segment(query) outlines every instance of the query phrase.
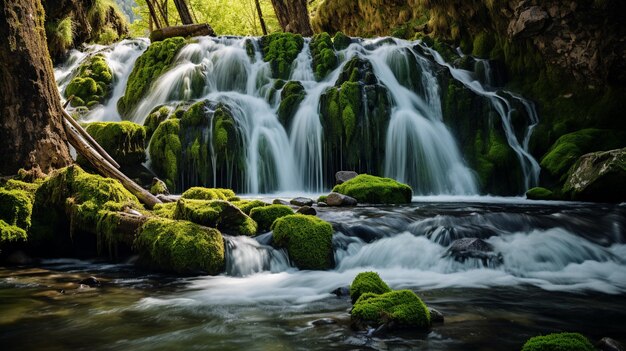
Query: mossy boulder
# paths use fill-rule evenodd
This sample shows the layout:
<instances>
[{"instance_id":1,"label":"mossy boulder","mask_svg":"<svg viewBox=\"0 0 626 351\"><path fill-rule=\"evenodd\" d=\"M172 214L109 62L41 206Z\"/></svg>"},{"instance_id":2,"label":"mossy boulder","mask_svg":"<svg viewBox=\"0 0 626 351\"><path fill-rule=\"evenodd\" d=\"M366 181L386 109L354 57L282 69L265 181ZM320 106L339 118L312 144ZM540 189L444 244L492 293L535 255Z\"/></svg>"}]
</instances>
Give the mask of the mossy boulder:
<instances>
[{"instance_id":1,"label":"mossy boulder","mask_svg":"<svg viewBox=\"0 0 626 351\"><path fill-rule=\"evenodd\" d=\"M412 193L412 189L408 185L401 183L389 178L385 178L364 174L360 174L344 183L337 185L333 188L333 192L335 192L353 197L360 203L395 204L411 203Z\"/></svg>"},{"instance_id":2,"label":"mossy boulder","mask_svg":"<svg viewBox=\"0 0 626 351\"><path fill-rule=\"evenodd\" d=\"M626 188L624 185L626 182L626 148L621 149L592 153L584 155L576 162L569 173L562 192L574 200L602 202L621 202L626 201Z\"/></svg>"},{"instance_id":3,"label":"mossy boulder","mask_svg":"<svg viewBox=\"0 0 626 351\"><path fill-rule=\"evenodd\" d=\"M278 119L285 128L287 130L289 130L293 118L299 107L301 102L304 100L306 93L302 84L298 81L288 81L283 87L281 93L281 101L278 110Z\"/></svg>"},{"instance_id":4,"label":"mossy boulder","mask_svg":"<svg viewBox=\"0 0 626 351\"><path fill-rule=\"evenodd\" d=\"M312 67L317 80L321 80L326 77L329 73L337 67L338 61L330 35L325 32L315 35L311 38L310 47L312 58Z\"/></svg>"},{"instance_id":5,"label":"mossy boulder","mask_svg":"<svg viewBox=\"0 0 626 351\"><path fill-rule=\"evenodd\" d=\"M525 194L527 199L534 200L554 200L558 199L558 196L550 190L542 187L536 187L529 189Z\"/></svg>"},{"instance_id":6,"label":"mossy boulder","mask_svg":"<svg viewBox=\"0 0 626 351\"><path fill-rule=\"evenodd\" d=\"M183 192L184 193L180 196L185 199L208 200L227 200L230 198L235 197L235 193L232 189L214 188L192 187Z\"/></svg>"},{"instance_id":7,"label":"mossy boulder","mask_svg":"<svg viewBox=\"0 0 626 351\"><path fill-rule=\"evenodd\" d=\"M273 204L268 206L254 207L250 212L250 217L257 223L259 231L268 231L276 219L280 218L285 216L294 214L294 212L289 206L277 204Z\"/></svg>"},{"instance_id":8,"label":"mossy boulder","mask_svg":"<svg viewBox=\"0 0 626 351\"><path fill-rule=\"evenodd\" d=\"M257 233L257 224L249 217L235 206L228 202L223 200L199 200L180 198L177 203L173 215L175 219L182 219L206 226L216 228L225 233L235 235L244 235L251 236Z\"/></svg>"},{"instance_id":9,"label":"mossy boulder","mask_svg":"<svg viewBox=\"0 0 626 351\"><path fill-rule=\"evenodd\" d=\"M28 238L27 232L23 229L15 225L10 224L1 219L0 220L0 254L2 253L2 249L8 245L13 244L19 242L25 242Z\"/></svg>"},{"instance_id":10,"label":"mossy boulder","mask_svg":"<svg viewBox=\"0 0 626 351\"><path fill-rule=\"evenodd\" d=\"M352 40L350 37L346 36L343 32L339 31L338 30L333 38L333 45L336 51L337 50L343 50L345 49L351 44Z\"/></svg>"},{"instance_id":11,"label":"mossy boulder","mask_svg":"<svg viewBox=\"0 0 626 351\"><path fill-rule=\"evenodd\" d=\"M274 33L261 38L261 45L263 53L264 61L269 62L272 70L273 78L288 79L290 75L292 63L303 48L304 41L301 35L286 32L284 33Z\"/></svg>"},{"instance_id":12,"label":"mossy boulder","mask_svg":"<svg viewBox=\"0 0 626 351\"><path fill-rule=\"evenodd\" d=\"M187 221L172 220L160 218L154 218L148 220L140 229L134 244L134 248L139 254L140 262L150 268L184 274L205 273L214 275L222 272L224 268L224 244L222 234L216 229L204 227Z\"/></svg>"},{"instance_id":13,"label":"mossy boulder","mask_svg":"<svg viewBox=\"0 0 626 351\"><path fill-rule=\"evenodd\" d=\"M430 327L430 313L427 307L421 299L411 290L397 290L381 294L369 293L363 293L355 303L350 313L354 324L365 325L379 326L386 323L389 325L393 323L394 328L407 328L424 330Z\"/></svg>"},{"instance_id":14,"label":"mossy boulder","mask_svg":"<svg viewBox=\"0 0 626 351\"><path fill-rule=\"evenodd\" d=\"M591 351L596 350L586 337L578 333L554 333L548 335L532 337L524 344L521 350L524 351Z\"/></svg>"},{"instance_id":15,"label":"mossy boulder","mask_svg":"<svg viewBox=\"0 0 626 351\"><path fill-rule=\"evenodd\" d=\"M164 121L157 127L150 141L149 148L151 163L153 169L166 184L169 189L176 190L175 186L178 180L179 164L179 159L181 152L181 142L179 137L180 125L180 119L173 118Z\"/></svg>"},{"instance_id":16,"label":"mossy boulder","mask_svg":"<svg viewBox=\"0 0 626 351\"><path fill-rule=\"evenodd\" d=\"M330 224L314 216L295 214L282 217L277 219L272 226L273 232L273 242L276 247L287 249L290 260L300 269L322 270L332 268L333 264L333 258L332 241L333 229Z\"/></svg>"},{"instance_id":17,"label":"mossy boulder","mask_svg":"<svg viewBox=\"0 0 626 351\"><path fill-rule=\"evenodd\" d=\"M149 141L156 130L160 123L167 119L171 113L171 109L167 106L159 106L154 108L144 121L143 125L145 129L146 133L146 140Z\"/></svg>"},{"instance_id":18,"label":"mossy boulder","mask_svg":"<svg viewBox=\"0 0 626 351\"><path fill-rule=\"evenodd\" d=\"M9 225L14 225L26 231L30 229L31 225L32 205L31 198L28 192L21 190L9 190L0 188L0 219L5 221Z\"/></svg>"},{"instance_id":19,"label":"mossy boulder","mask_svg":"<svg viewBox=\"0 0 626 351\"><path fill-rule=\"evenodd\" d=\"M240 200L238 201L233 201L232 204L239 208L241 211L248 215L250 215L251 211L255 208L262 207L270 205L260 200Z\"/></svg>"},{"instance_id":20,"label":"mossy boulder","mask_svg":"<svg viewBox=\"0 0 626 351\"><path fill-rule=\"evenodd\" d=\"M358 300L360 296L366 293L383 294L392 291L390 287L384 282L376 272L360 272L354 279L350 287L350 294L353 304Z\"/></svg>"},{"instance_id":21,"label":"mossy boulder","mask_svg":"<svg viewBox=\"0 0 626 351\"><path fill-rule=\"evenodd\" d=\"M130 113L149 90L151 84L170 68L177 54L186 44L186 40L181 37L175 37L152 43L148 48L136 61L132 71L129 77L124 96L118 102L118 109L121 115L126 117L130 117Z\"/></svg>"},{"instance_id":22,"label":"mossy boulder","mask_svg":"<svg viewBox=\"0 0 626 351\"><path fill-rule=\"evenodd\" d=\"M82 106L91 107L99 103L104 103L111 93L111 89L113 78L113 74L106 61L105 57L101 54L96 54L87 59L79 68L76 76L69 83L64 92L66 98L74 95L71 105L75 107Z\"/></svg>"},{"instance_id":23,"label":"mossy boulder","mask_svg":"<svg viewBox=\"0 0 626 351\"><path fill-rule=\"evenodd\" d=\"M121 122L94 122L87 125L86 130L107 152L116 161L122 166L137 166L146 160L145 146L146 144L146 133L144 127L138 124L126 120ZM84 165L88 162L79 156L79 162Z\"/></svg>"}]
</instances>

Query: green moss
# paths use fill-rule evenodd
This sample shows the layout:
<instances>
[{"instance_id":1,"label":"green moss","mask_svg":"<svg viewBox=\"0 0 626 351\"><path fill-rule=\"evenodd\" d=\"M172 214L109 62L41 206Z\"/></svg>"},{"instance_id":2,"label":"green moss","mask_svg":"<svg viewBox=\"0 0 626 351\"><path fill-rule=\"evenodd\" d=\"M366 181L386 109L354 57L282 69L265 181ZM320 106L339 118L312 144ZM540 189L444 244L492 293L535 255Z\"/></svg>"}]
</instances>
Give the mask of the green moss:
<instances>
[{"instance_id":1,"label":"green moss","mask_svg":"<svg viewBox=\"0 0 626 351\"><path fill-rule=\"evenodd\" d=\"M366 293L381 294L386 293L392 291L388 285L384 282L376 272L360 272L354 279L350 287L350 294L353 304L358 300L360 296Z\"/></svg>"},{"instance_id":2,"label":"green moss","mask_svg":"<svg viewBox=\"0 0 626 351\"><path fill-rule=\"evenodd\" d=\"M202 272L210 274L219 274L224 269L224 245L221 233L215 229L203 227L187 221L179 221L164 219L149 219L141 228L135 241L134 246L140 257L140 261L152 268L180 273L195 273Z\"/></svg>"},{"instance_id":3,"label":"green moss","mask_svg":"<svg viewBox=\"0 0 626 351\"><path fill-rule=\"evenodd\" d=\"M272 205L253 208L250 212L250 217L257 223L259 231L268 231L276 219L280 218L285 216L294 214L294 212L289 206L277 204Z\"/></svg>"},{"instance_id":4,"label":"green moss","mask_svg":"<svg viewBox=\"0 0 626 351\"><path fill-rule=\"evenodd\" d=\"M31 224L31 220L32 208L31 197L28 192L21 190L7 190L0 187L0 219L4 220L9 225L14 225L26 231L30 230Z\"/></svg>"},{"instance_id":5,"label":"green moss","mask_svg":"<svg viewBox=\"0 0 626 351\"><path fill-rule=\"evenodd\" d=\"M149 141L160 123L167 119L169 117L171 110L168 106L158 106L151 112L145 120L143 124L146 132L146 140Z\"/></svg>"},{"instance_id":6,"label":"green moss","mask_svg":"<svg viewBox=\"0 0 626 351\"><path fill-rule=\"evenodd\" d=\"M48 46L51 56L56 57L64 53L71 48L74 42L74 24L70 15L56 21L49 21L45 23L45 29Z\"/></svg>"},{"instance_id":7,"label":"green moss","mask_svg":"<svg viewBox=\"0 0 626 351\"><path fill-rule=\"evenodd\" d=\"M380 325L390 321L394 321L401 327L427 329L430 325L430 312L422 300L413 292L409 290L398 290L389 292L379 295L372 293L365 293L356 301L351 312L352 319L364 323L371 323L375 325Z\"/></svg>"},{"instance_id":8,"label":"green moss","mask_svg":"<svg viewBox=\"0 0 626 351\"><path fill-rule=\"evenodd\" d=\"M146 132L143 126L127 121L120 122L95 122L88 124L86 130L109 154L114 159L121 165L135 166L145 161L146 157L145 151L146 137Z\"/></svg>"},{"instance_id":9,"label":"green moss","mask_svg":"<svg viewBox=\"0 0 626 351\"><path fill-rule=\"evenodd\" d=\"M27 182L15 179L9 179L4 186L5 189L10 190L21 190L25 191L31 200L34 200L34 196L36 191L39 187L41 183L40 182L34 183Z\"/></svg>"},{"instance_id":10,"label":"green moss","mask_svg":"<svg viewBox=\"0 0 626 351\"><path fill-rule=\"evenodd\" d=\"M159 180L160 181L153 182L153 183L150 188L150 193L154 195L165 194L169 194L169 191L165 183Z\"/></svg>"},{"instance_id":11,"label":"green moss","mask_svg":"<svg viewBox=\"0 0 626 351\"><path fill-rule=\"evenodd\" d=\"M288 79L291 71L291 67L292 63L300 52L302 50L304 41L301 35L285 32L287 33L275 33L262 37L261 44L264 56L264 61L269 62L271 67L274 78Z\"/></svg>"},{"instance_id":12,"label":"green moss","mask_svg":"<svg viewBox=\"0 0 626 351\"><path fill-rule=\"evenodd\" d=\"M588 339L578 333L554 333L543 336L537 336L529 339L522 347L522 351L593 351L595 349Z\"/></svg>"},{"instance_id":13,"label":"green moss","mask_svg":"<svg viewBox=\"0 0 626 351\"><path fill-rule=\"evenodd\" d=\"M101 54L96 54L87 59L79 68L76 76L69 83L64 93L66 99L74 94L74 98L71 103L73 107L82 106L86 106L90 107L99 103L104 103L111 93L113 74L106 61L105 57Z\"/></svg>"},{"instance_id":14,"label":"green moss","mask_svg":"<svg viewBox=\"0 0 626 351\"><path fill-rule=\"evenodd\" d=\"M342 184L337 185L333 188L333 192L336 192L353 197L360 203L373 203L394 204L411 203L412 190L408 185L400 183L392 179L373 176L365 174L361 174L356 177Z\"/></svg>"},{"instance_id":15,"label":"green moss","mask_svg":"<svg viewBox=\"0 0 626 351\"><path fill-rule=\"evenodd\" d=\"M235 196L234 191L230 189L216 188L192 187L187 190L183 193L181 197L187 199L210 200L226 200L230 198Z\"/></svg>"},{"instance_id":16,"label":"green moss","mask_svg":"<svg viewBox=\"0 0 626 351\"><path fill-rule=\"evenodd\" d=\"M333 45L336 50L343 50L347 48L351 43L351 38L347 36L343 33L340 31L338 31L333 38Z\"/></svg>"},{"instance_id":17,"label":"green moss","mask_svg":"<svg viewBox=\"0 0 626 351\"><path fill-rule=\"evenodd\" d=\"M488 58L495 44L494 39L488 32L482 32L477 35L474 38L473 44L472 55L481 58Z\"/></svg>"},{"instance_id":18,"label":"green moss","mask_svg":"<svg viewBox=\"0 0 626 351\"><path fill-rule=\"evenodd\" d=\"M149 47L137 60L129 77L124 96L118 102L118 110L122 116L129 116L130 113L147 92L151 85L157 78L168 70L173 62L176 55L186 43L185 39L181 37L175 37L152 43Z\"/></svg>"},{"instance_id":19,"label":"green moss","mask_svg":"<svg viewBox=\"0 0 626 351\"><path fill-rule=\"evenodd\" d=\"M314 35L311 39L310 46L312 57L312 67L316 77L316 79L321 80L330 72L336 68L338 63L337 57L335 53L333 43L328 33L324 32Z\"/></svg>"},{"instance_id":20,"label":"green moss","mask_svg":"<svg viewBox=\"0 0 626 351\"><path fill-rule=\"evenodd\" d=\"M174 212L176 208L177 204L176 202L171 202L167 203L160 203L155 205L152 212L155 215L159 217L170 219L174 219Z\"/></svg>"},{"instance_id":21,"label":"green moss","mask_svg":"<svg viewBox=\"0 0 626 351\"><path fill-rule=\"evenodd\" d=\"M342 83L339 95L339 102L343 109L341 116L347 145L349 144L353 135L356 125L356 114L358 114L360 110L361 104L360 88L359 83L350 81Z\"/></svg>"},{"instance_id":22,"label":"green moss","mask_svg":"<svg viewBox=\"0 0 626 351\"><path fill-rule=\"evenodd\" d=\"M250 215L252 209L259 207L268 206L268 204L260 200L238 200L240 201L236 201L232 202L232 204L239 208L241 211L248 215Z\"/></svg>"},{"instance_id":23,"label":"green moss","mask_svg":"<svg viewBox=\"0 0 626 351\"><path fill-rule=\"evenodd\" d=\"M240 210L229 202L221 200L198 200L181 198L177 203L174 213L174 218L188 220L198 224L216 228L224 232L235 235L244 235L251 236L255 234L257 230L257 225L253 220Z\"/></svg>"},{"instance_id":24,"label":"green moss","mask_svg":"<svg viewBox=\"0 0 626 351\"><path fill-rule=\"evenodd\" d=\"M8 224L8 223L1 219L0 220L0 250L4 246L11 243L22 241L26 241L28 238L27 234L25 230L17 226Z\"/></svg>"},{"instance_id":25,"label":"green moss","mask_svg":"<svg viewBox=\"0 0 626 351\"><path fill-rule=\"evenodd\" d=\"M302 84L298 81L289 81L283 86L281 93L281 101L278 110L278 116L279 120L285 129L289 130L291 122L301 103L304 100L306 93Z\"/></svg>"},{"instance_id":26,"label":"green moss","mask_svg":"<svg viewBox=\"0 0 626 351\"><path fill-rule=\"evenodd\" d=\"M322 195L318 197L317 202L321 202L326 203L327 197L329 196L325 195Z\"/></svg>"},{"instance_id":27,"label":"green moss","mask_svg":"<svg viewBox=\"0 0 626 351\"><path fill-rule=\"evenodd\" d=\"M281 248L286 248L290 259L299 269L316 269L320 270L332 268L333 262L332 238L333 230L330 224L314 216L309 216L297 214L278 218L272 226L273 232L274 245Z\"/></svg>"},{"instance_id":28,"label":"green moss","mask_svg":"<svg viewBox=\"0 0 626 351\"><path fill-rule=\"evenodd\" d=\"M181 152L181 142L179 137L180 123L180 119L169 119L159 124L150 141L150 157L153 169L166 184L168 188L174 190L178 179L179 159Z\"/></svg>"},{"instance_id":29,"label":"green moss","mask_svg":"<svg viewBox=\"0 0 626 351\"><path fill-rule=\"evenodd\" d=\"M536 200L553 200L557 198L556 194L555 194L550 190L545 188L539 187L535 187L530 189L526 192L526 195L527 199Z\"/></svg>"}]
</instances>

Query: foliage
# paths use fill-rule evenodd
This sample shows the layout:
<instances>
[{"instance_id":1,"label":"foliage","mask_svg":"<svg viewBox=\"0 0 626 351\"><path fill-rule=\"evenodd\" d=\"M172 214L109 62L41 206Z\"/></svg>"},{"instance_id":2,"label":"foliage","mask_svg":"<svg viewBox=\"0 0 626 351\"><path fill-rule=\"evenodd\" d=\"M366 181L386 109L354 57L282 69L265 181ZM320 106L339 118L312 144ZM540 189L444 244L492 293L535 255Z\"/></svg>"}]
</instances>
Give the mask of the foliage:
<instances>
[{"instance_id":1,"label":"foliage","mask_svg":"<svg viewBox=\"0 0 626 351\"><path fill-rule=\"evenodd\" d=\"M294 212L289 206L278 204L274 204L267 206L256 207L250 210L250 217L257 223L259 231L268 231L276 219L280 218L285 216L294 214Z\"/></svg>"},{"instance_id":2,"label":"foliage","mask_svg":"<svg viewBox=\"0 0 626 351\"><path fill-rule=\"evenodd\" d=\"M374 293L363 293L355 303L350 313L353 319L362 322L379 325L392 320L402 327L407 327L425 329L430 326L430 312L422 300L413 292L409 290L397 290L378 295Z\"/></svg>"},{"instance_id":3,"label":"foliage","mask_svg":"<svg viewBox=\"0 0 626 351\"><path fill-rule=\"evenodd\" d=\"M522 351L591 351L596 350L586 337L578 333L554 333L543 336L538 336L530 338L522 347Z\"/></svg>"},{"instance_id":4,"label":"foliage","mask_svg":"<svg viewBox=\"0 0 626 351\"><path fill-rule=\"evenodd\" d=\"M350 287L350 294L353 304L357 301L362 294L368 293L381 294L392 291L388 285L384 282L376 272L360 272L354 279Z\"/></svg>"},{"instance_id":5,"label":"foliage","mask_svg":"<svg viewBox=\"0 0 626 351\"><path fill-rule=\"evenodd\" d=\"M154 218L147 221L141 228L133 246L139 254L142 263L152 268L179 273L199 273L218 274L224 269L224 245L221 233L215 229L203 227L187 221L180 221L158 218Z\"/></svg>"},{"instance_id":6,"label":"foliage","mask_svg":"<svg viewBox=\"0 0 626 351\"><path fill-rule=\"evenodd\" d=\"M274 245L281 248L286 248L290 259L298 268L303 269L321 270L331 268L333 264L332 240L333 230L330 224L314 216L295 214L276 219L272 226L273 232Z\"/></svg>"},{"instance_id":7,"label":"foliage","mask_svg":"<svg viewBox=\"0 0 626 351\"><path fill-rule=\"evenodd\" d=\"M359 174L358 176L334 187L332 191L353 197L360 203L371 203L394 204L411 203L412 190L408 185L400 183L390 178L385 178L364 174Z\"/></svg>"}]
</instances>

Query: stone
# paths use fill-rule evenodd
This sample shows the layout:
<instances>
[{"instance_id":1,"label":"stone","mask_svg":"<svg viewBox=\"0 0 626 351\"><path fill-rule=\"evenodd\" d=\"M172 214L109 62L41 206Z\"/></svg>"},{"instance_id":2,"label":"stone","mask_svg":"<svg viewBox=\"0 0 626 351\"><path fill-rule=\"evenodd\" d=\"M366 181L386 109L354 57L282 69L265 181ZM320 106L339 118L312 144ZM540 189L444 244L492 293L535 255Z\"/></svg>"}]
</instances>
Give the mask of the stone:
<instances>
[{"instance_id":1,"label":"stone","mask_svg":"<svg viewBox=\"0 0 626 351\"><path fill-rule=\"evenodd\" d=\"M288 207L290 204L290 202L280 199L274 199L272 203L273 204L287 205Z\"/></svg>"},{"instance_id":2,"label":"stone","mask_svg":"<svg viewBox=\"0 0 626 351\"><path fill-rule=\"evenodd\" d=\"M519 13L518 18L510 22L508 29L508 34L512 37L530 37L539 33L544 27L550 16L539 6L533 6Z\"/></svg>"},{"instance_id":3,"label":"stone","mask_svg":"<svg viewBox=\"0 0 626 351\"><path fill-rule=\"evenodd\" d=\"M290 202L290 204L298 206L312 206L314 202L312 199L303 197L299 197L292 199Z\"/></svg>"},{"instance_id":4,"label":"stone","mask_svg":"<svg viewBox=\"0 0 626 351\"><path fill-rule=\"evenodd\" d=\"M569 195L572 200L602 202L621 202L626 201L626 188L624 184L626 180L626 148L591 153L581 156L571 169L569 173L563 189L563 193Z\"/></svg>"},{"instance_id":5,"label":"stone","mask_svg":"<svg viewBox=\"0 0 626 351\"><path fill-rule=\"evenodd\" d=\"M351 171L339 171L335 173L336 184L341 184L351 179L355 178L358 174L357 172Z\"/></svg>"},{"instance_id":6,"label":"stone","mask_svg":"<svg viewBox=\"0 0 626 351\"><path fill-rule=\"evenodd\" d=\"M438 310L434 308L430 307L428 307L430 315L431 321L433 323L443 323L444 321L444 315Z\"/></svg>"},{"instance_id":7,"label":"stone","mask_svg":"<svg viewBox=\"0 0 626 351\"><path fill-rule=\"evenodd\" d=\"M346 297L350 295L350 287L348 286L344 286L346 287L340 287L330 292L338 297Z\"/></svg>"},{"instance_id":8,"label":"stone","mask_svg":"<svg viewBox=\"0 0 626 351\"><path fill-rule=\"evenodd\" d=\"M625 350L623 346L620 343L613 339L608 337L604 337L599 341L597 345L596 345L599 350L604 351L623 351Z\"/></svg>"},{"instance_id":9,"label":"stone","mask_svg":"<svg viewBox=\"0 0 626 351\"><path fill-rule=\"evenodd\" d=\"M317 215L317 211L313 208L309 206L301 206L296 212L301 214L308 215L313 215L313 216Z\"/></svg>"},{"instance_id":10,"label":"stone","mask_svg":"<svg viewBox=\"0 0 626 351\"><path fill-rule=\"evenodd\" d=\"M312 322L311 323L316 326L328 325L337 324L337 322L335 319L329 318L320 318L322 319L315 320Z\"/></svg>"},{"instance_id":11,"label":"stone","mask_svg":"<svg viewBox=\"0 0 626 351\"><path fill-rule=\"evenodd\" d=\"M484 265L493 266L498 265L502 263L502 258L501 254L493 252L493 246L481 239L477 238L464 238L453 241L444 256L452 256L456 261L463 262L470 258L480 259Z\"/></svg>"},{"instance_id":12,"label":"stone","mask_svg":"<svg viewBox=\"0 0 626 351\"><path fill-rule=\"evenodd\" d=\"M170 195L169 191L166 184L163 181L156 177L155 176L152 180L152 185L151 183L150 191L153 195L157 195L161 194L166 195Z\"/></svg>"},{"instance_id":13,"label":"stone","mask_svg":"<svg viewBox=\"0 0 626 351\"><path fill-rule=\"evenodd\" d=\"M357 200L352 197L335 192L332 192L327 196L326 203L329 206L356 206L358 202L357 201Z\"/></svg>"},{"instance_id":14,"label":"stone","mask_svg":"<svg viewBox=\"0 0 626 351\"><path fill-rule=\"evenodd\" d=\"M92 276L79 281L80 286L81 285L85 285L91 287L99 287L101 286L101 282L95 277Z\"/></svg>"},{"instance_id":15,"label":"stone","mask_svg":"<svg viewBox=\"0 0 626 351\"><path fill-rule=\"evenodd\" d=\"M317 205L319 207L328 207L328 204L324 202L318 202Z\"/></svg>"}]
</instances>

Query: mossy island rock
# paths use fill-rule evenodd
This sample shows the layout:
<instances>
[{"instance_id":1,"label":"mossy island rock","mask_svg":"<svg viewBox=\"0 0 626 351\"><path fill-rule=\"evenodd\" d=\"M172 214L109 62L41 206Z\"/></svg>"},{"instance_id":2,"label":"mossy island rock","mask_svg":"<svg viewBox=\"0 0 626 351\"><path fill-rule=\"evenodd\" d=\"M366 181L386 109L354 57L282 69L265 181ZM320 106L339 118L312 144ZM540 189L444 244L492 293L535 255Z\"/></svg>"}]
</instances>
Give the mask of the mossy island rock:
<instances>
[{"instance_id":1,"label":"mossy island rock","mask_svg":"<svg viewBox=\"0 0 626 351\"><path fill-rule=\"evenodd\" d=\"M339 31L338 31L333 38L333 45L336 51L337 50L343 50L345 49L351 44L352 40L350 37L346 36L343 32Z\"/></svg>"},{"instance_id":2,"label":"mossy island rock","mask_svg":"<svg viewBox=\"0 0 626 351\"><path fill-rule=\"evenodd\" d=\"M322 33L314 35L311 39L310 45L312 57L312 68L315 74L316 80L321 80L327 76L329 72L330 72L336 68L338 63L337 56L334 49L333 43L329 34L323 31Z\"/></svg>"},{"instance_id":3,"label":"mossy island rock","mask_svg":"<svg viewBox=\"0 0 626 351\"><path fill-rule=\"evenodd\" d=\"M562 192L574 200L601 202L621 202L626 201L626 188L624 185L626 182L626 148L621 149L591 153L582 156L571 169L567 179Z\"/></svg>"},{"instance_id":4,"label":"mossy island rock","mask_svg":"<svg viewBox=\"0 0 626 351\"><path fill-rule=\"evenodd\" d=\"M264 61L269 62L272 70L273 78L288 79L291 72L292 63L303 48L304 40L301 35L286 32L284 33L274 33L261 38L261 49L262 47Z\"/></svg>"},{"instance_id":5,"label":"mossy island rock","mask_svg":"<svg viewBox=\"0 0 626 351\"><path fill-rule=\"evenodd\" d=\"M412 189L408 185L400 183L392 179L379 177L366 174L361 174L344 183L337 185L333 188L333 192L335 192L353 197L360 203L389 204L403 204L411 202L412 194Z\"/></svg>"},{"instance_id":6,"label":"mossy island rock","mask_svg":"<svg viewBox=\"0 0 626 351\"><path fill-rule=\"evenodd\" d=\"M151 268L183 274L205 273L210 274L218 274L222 272L224 267L224 244L222 235L218 230L201 226L187 221L179 221L160 218L154 218L148 220L141 228L135 242L134 246L140 257L140 263Z\"/></svg>"},{"instance_id":7,"label":"mossy island rock","mask_svg":"<svg viewBox=\"0 0 626 351\"><path fill-rule=\"evenodd\" d=\"M392 291L390 287L384 282L376 272L360 272L354 279L350 287L350 295L353 304L364 294L367 293L381 294L386 293Z\"/></svg>"},{"instance_id":8,"label":"mossy island rock","mask_svg":"<svg viewBox=\"0 0 626 351\"><path fill-rule=\"evenodd\" d=\"M76 76L69 83L64 92L64 96L68 98L73 95L74 97L71 102L72 107L86 106L90 108L100 103L104 103L110 97L113 78L113 74L104 57L102 54L96 54L87 59L79 68Z\"/></svg>"},{"instance_id":9,"label":"mossy island rock","mask_svg":"<svg viewBox=\"0 0 626 351\"><path fill-rule=\"evenodd\" d=\"M534 200L556 200L560 197L552 191L548 189L541 187L536 187L529 189L525 194L527 199Z\"/></svg>"},{"instance_id":10,"label":"mossy island rock","mask_svg":"<svg viewBox=\"0 0 626 351\"><path fill-rule=\"evenodd\" d=\"M126 120L121 122L94 122L87 125L86 130L107 152L110 156L122 166L137 166L146 160L145 146L146 144L146 133L144 127L138 124ZM78 158L80 165L88 165L88 161L79 156Z\"/></svg>"},{"instance_id":11,"label":"mossy island rock","mask_svg":"<svg viewBox=\"0 0 626 351\"><path fill-rule=\"evenodd\" d=\"M136 61L132 71L129 77L124 96L118 102L118 110L122 116L129 117L132 111L148 91L152 83L168 70L173 62L176 55L186 44L186 40L181 37L174 37L159 41L151 44L148 48Z\"/></svg>"},{"instance_id":12,"label":"mossy island rock","mask_svg":"<svg viewBox=\"0 0 626 351\"><path fill-rule=\"evenodd\" d=\"M594 351L595 349L586 337L578 333L554 333L548 335L532 337L524 344L521 350L524 351Z\"/></svg>"},{"instance_id":13,"label":"mossy island rock","mask_svg":"<svg viewBox=\"0 0 626 351\"><path fill-rule=\"evenodd\" d=\"M294 211L288 206L277 204L271 205L252 208L250 212L250 217L257 223L259 231L268 231L276 219L290 215L294 214Z\"/></svg>"},{"instance_id":14,"label":"mossy island rock","mask_svg":"<svg viewBox=\"0 0 626 351\"><path fill-rule=\"evenodd\" d=\"M424 330L429 328L431 324L430 319L430 312L424 303L413 291L407 290L397 290L381 294L369 293L363 293L355 303L350 313L353 323L358 326L363 326L370 325L376 327L386 324L391 329L413 329Z\"/></svg>"},{"instance_id":15,"label":"mossy island rock","mask_svg":"<svg viewBox=\"0 0 626 351\"><path fill-rule=\"evenodd\" d=\"M333 256L332 241L333 229L330 224L316 217L298 214L282 217L277 219L272 226L273 232L273 243L275 247L287 249L290 260L300 269L321 270L332 268L334 261Z\"/></svg>"},{"instance_id":16,"label":"mossy island rock","mask_svg":"<svg viewBox=\"0 0 626 351\"><path fill-rule=\"evenodd\" d=\"M256 234L257 228L256 222L249 217L238 208L227 201L221 200L198 200L181 198L177 201L173 216L176 219L182 219L206 226L216 228L225 233L235 235L242 235L251 236Z\"/></svg>"},{"instance_id":17,"label":"mossy island rock","mask_svg":"<svg viewBox=\"0 0 626 351\"><path fill-rule=\"evenodd\" d=\"M289 130L293 118L299 107L301 102L304 100L306 93L302 84L298 81L288 81L283 87L281 93L281 101L278 110L278 119L285 128L287 130Z\"/></svg>"}]
</instances>

